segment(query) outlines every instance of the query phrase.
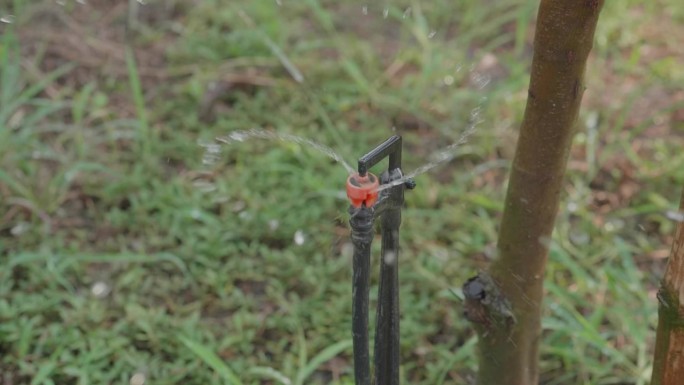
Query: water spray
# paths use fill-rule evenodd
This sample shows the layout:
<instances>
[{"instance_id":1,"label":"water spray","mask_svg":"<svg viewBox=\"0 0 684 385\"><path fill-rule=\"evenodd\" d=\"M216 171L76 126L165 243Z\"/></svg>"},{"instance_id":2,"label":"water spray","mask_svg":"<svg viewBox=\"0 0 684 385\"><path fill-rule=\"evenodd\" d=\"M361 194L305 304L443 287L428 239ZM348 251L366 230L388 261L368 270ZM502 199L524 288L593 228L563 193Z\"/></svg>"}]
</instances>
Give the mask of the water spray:
<instances>
[{"instance_id":1,"label":"water spray","mask_svg":"<svg viewBox=\"0 0 684 385\"><path fill-rule=\"evenodd\" d=\"M398 283L399 231L405 189L412 189L416 186L413 180L404 178L401 165L402 141L400 136L394 135L359 159L357 171L347 178L347 195L351 204L349 210L352 242L354 246L353 259L352 306L352 330L355 385L371 385L371 378L369 344L369 330L370 252L374 234L373 225L375 219L380 218L382 239L380 265L381 263L374 354L374 384L383 385L399 385L400 346L399 341L399 306ZM388 169L377 177L368 170L386 157L389 162ZM404 179L404 183L396 183Z\"/></svg>"}]
</instances>

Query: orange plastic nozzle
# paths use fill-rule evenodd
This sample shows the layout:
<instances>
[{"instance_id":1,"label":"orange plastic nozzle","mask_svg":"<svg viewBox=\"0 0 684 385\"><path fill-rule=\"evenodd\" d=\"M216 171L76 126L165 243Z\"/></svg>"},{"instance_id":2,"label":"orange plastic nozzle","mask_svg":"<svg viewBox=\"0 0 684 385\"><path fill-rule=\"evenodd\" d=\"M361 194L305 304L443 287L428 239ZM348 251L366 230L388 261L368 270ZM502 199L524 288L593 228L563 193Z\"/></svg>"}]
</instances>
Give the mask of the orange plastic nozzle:
<instances>
[{"instance_id":1,"label":"orange plastic nozzle","mask_svg":"<svg viewBox=\"0 0 684 385\"><path fill-rule=\"evenodd\" d=\"M363 203L367 207L372 206L376 201L378 197L378 191L379 183L378 178L374 175L368 172L365 176L361 176L357 173L353 173L347 180L346 187L348 197L352 206L359 208Z\"/></svg>"}]
</instances>

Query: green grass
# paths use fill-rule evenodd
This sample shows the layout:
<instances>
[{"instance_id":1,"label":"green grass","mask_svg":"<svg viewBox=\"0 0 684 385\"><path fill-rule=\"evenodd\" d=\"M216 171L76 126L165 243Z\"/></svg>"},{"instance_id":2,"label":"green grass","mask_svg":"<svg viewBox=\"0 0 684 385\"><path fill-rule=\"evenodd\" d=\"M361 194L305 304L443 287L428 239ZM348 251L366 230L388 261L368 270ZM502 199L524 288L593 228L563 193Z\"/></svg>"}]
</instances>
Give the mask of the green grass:
<instances>
[{"instance_id":1,"label":"green grass","mask_svg":"<svg viewBox=\"0 0 684 385\"><path fill-rule=\"evenodd\" d=\"M0 26L0 383L43 384L123 384L142 377L155 384L351 384L351 257L343 186L346 170L311 149L291 144L255 140L212 148L213 138L256 127L307 137L332 147L351 162L397 130L405 139L404 164L409 171L427 162L433 152L458 139L471 123L477 127L454 161L417 178L418 188L406 194L401 237L402 382L414 384L466 384L476 369L474 333L462 317L458 289L494 252L505 187L505 179L525 101L536 2L396 1L383 4L316 0L218 2L149 1L135 12L70 2L62 8L15 0L6 12L16 15L15 23ZM636 1L607 2L588 71L588 88L549 261L541 353L543 384L647 384L656 318L655 292L674 225L662 213L673 208L684 184L682 145L681 56L655 36L683 34L684 30L657 29L666 21L676 26L684 10L675 0L662 0L644 5ZM66 60L50 48L59 42L68 50L74 35L91 50ZM206 114L208 88L233 83ZM293 241L297 231L305 236L301 245ZM46 14L62 15L45 24ZM60 30L57 43L46 40Z\"/></svg>"}]
</instances>

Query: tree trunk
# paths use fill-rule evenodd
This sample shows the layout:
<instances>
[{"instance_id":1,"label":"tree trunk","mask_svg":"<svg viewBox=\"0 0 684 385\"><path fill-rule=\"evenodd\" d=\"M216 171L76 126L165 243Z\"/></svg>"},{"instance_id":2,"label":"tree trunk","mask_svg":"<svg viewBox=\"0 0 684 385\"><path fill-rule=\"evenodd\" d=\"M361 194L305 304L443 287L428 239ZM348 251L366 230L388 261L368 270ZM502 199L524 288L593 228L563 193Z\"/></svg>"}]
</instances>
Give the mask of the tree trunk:
<instances>
[{"instance_id":1,"label":"tree trunk","mask_svg":"<svg viewBox=\"0 0 684 385\"><path fill-rule=\"evenodd\" d=\"M478 385L532 385L538 383L538 347L541 331L540 324L544 274L548 251L548 241L551 236L558 207L563 178L584 89L584 75L586 62L593 43L595 28L604 0L541 0L537 19L533 58L527 104L510 176L498 244L498 255L487 273L483 272L463 285L466 301L465 316L474 323L479 335L479 362Z\"/></svg>"},{"instance_id":2,"label":"tree trunk","mask_svg":"<svg viewBox=\"0 0 684 385\"><path fill-rule=\"evenodd\" d=\"M684 222L679 222L677 228L665 275L658 294L659 306L659 319L657 331L653 372L651 385L675 385L682 384L684 377ZM684 191L680 205L680 210L684 211Z\"/></svg>"}]
</instances>

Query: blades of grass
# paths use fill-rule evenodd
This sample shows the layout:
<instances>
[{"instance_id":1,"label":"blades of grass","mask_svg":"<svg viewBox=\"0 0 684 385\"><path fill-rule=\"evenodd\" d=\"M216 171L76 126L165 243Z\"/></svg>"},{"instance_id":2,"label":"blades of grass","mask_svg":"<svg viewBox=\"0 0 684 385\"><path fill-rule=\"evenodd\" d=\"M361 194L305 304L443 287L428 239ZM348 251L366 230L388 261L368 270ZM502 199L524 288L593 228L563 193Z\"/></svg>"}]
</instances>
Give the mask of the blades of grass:
<instances>
[{"instance_id":1,"label":"blades of grass","mask_svg":"<svg viewBox=\"0 0 684 385\"><path fill-rule=\"evenodd\" d=\"M357 85L364 92L372 98L377 94L375 90L371 88L370 84L358 66L352 61L348 59L344 59L342 62L343 69Z\"/></svg>"},{"instance_id":2,"label":"blades of grass","mask_svg":"<svg viewBox=\"0 0 684 385\"><path fill-rule=\"evenodd\" d=\"M584 268L578 263L561 247L557 243L553 242L550 247L549 258L565 269L567 269L571 272L573 281L591 285L595 280L591 272Z\"/></svg>"},{"instance_id":3,"label":"blades of grass","mask_svg":"<svg viewBox=\"0 0 684 385\"><path fill-rule=\"evenodd\" d=\"M621 271L626 275L622 281L626 283L626 287L631 291L633 295L639 296L643 296L644 299L647 299L645 292L639 283L643 274L639 269L634 262L633 256L630 245L620 238L616 238L615 243L615 249L617 252L617 256L621 265Z\"/></svg>"},{"instance_id":4,"label":"blades of grass","mask_svg":"<svg viewBox=\"0 0 684 385\"><path fill-rule=\"evenodd\" d=\"M531 21L535 13L535 7L537 3L536 1L527 1L518 7L515 34L514 52L516 57L522 57L524 50L527 36L531 25Z\"/></svg>"},{"instance_id":5,"label":"blades of grass","mask_svg":"<svg viewBox=\"0 0 684 385\"><path fill-rule=\"evenodd\" d=\"M40 99L33 99L25 103L26 106L33 107L28 110L32 110L28 116L24 116L21 120L21 130L17 133L26 137L30 135L34 135L36 133L35 126L45 118L55 113L68 107L67 103L50 100Z\"/></svg>"},{"instance_id":6,"label":"blades of grass","mask_svg":"<svg viewBox=\"0 0 684 385\"><path fill-rule=\"evenodd\" d=\"M295 384L297 385L301 385L303 380L302 375L303 368L306 367L308 359L305 334L298 321L297 325L298 351L298 364L299 370L296 377Z\"/></svg>"},{"instance_id":7,"label":"blades of grass","mask_svg":"<svg viewBox=\"0 0 684 385\"><path fill-rule=\"evenodd\" d=\"M319 97L311 90L306 87L303 87L305 90L309 99L313 102L313 106L321 119L325 127L331 134L335 142L336 148L342 147L348 142L343 139L339 129L335 125L333 121L321 102Z\"/></svg>"},{"instance_id":8,"label":"blades of grass","mask_svg":"<svg viewBox=\"0 0 684 385\"><path fill-rule=\"evenodd\" d=\"M457 363L463 361L469 356L473 355L473 351L475 347L477 341L477 337L473 336L466 341L463 345L459 347L457 352L444 364L443 368L439 371L435 381L431 381L430 383L438 384L439 385L444 384L449 373L449 371L453 369Z\"/></svg>"},{"instance_id":9,"label":"blades of grass","mask_svg":"<svg viewBox=\"0 0 684 385\"><path fill-rule=\"evenodd\" d=\"M36 325L41 319L37 316L36 316L28 320L22 318L20 321L22 324L20 328L19 334L19 338L16 344L16 357L23 360L29 353L30 346L33 339L33 333Z\"/></svg>"},{"instance_id":10,"label":"blades of grass","mask_svg":"<svg viewBox=\"0 0 684 385\"><path fill-rule=\"evenodd\" d=\"M66 191L71 183L79 173L84 172L102 173L104 174L113 175L114 173L111 169L102 164L90 162L78 162L59 173L50 181L49 188L53 189L55 193L55 196L60 196L59 201L61 200L62 192L66 193ZM55 202L60 204L61 202Z\"/></svg>"},{"instance_id":11,"label":"blades of grass","mask_svg":"<svg viewBox=\"0 0 684 385\"><path fill-rule=\"evenodd\" d=\"M11 98L12 101L0 106L0 123L4 124L15 110L23 104L27 102L45 89L45 87L72 70L76 66L72 64L66 64L49 73L42 79L35 84L22 91L19 95ZM10 94L19 92L19 90L12 89L8 91ZM6 134L6 129L2 133Z\"/></svg>"},{"instance_id":12,"label":"blades of grass","mask_svg":"<svg viewBox=\"0 0 684 385\"><path fill-rule=\"evenodd\" d=\"M413 35L420 44L424 49L429 45L429 40L428 36L430 32L427 20L421 9L420 3L414 0L412 3L412 13L413 17L409 19L413 22L413 26L411 28Z\"/></svg>"},{"instance_id":13,"label":"blades of grass","mask_svg":"<svg viewBox=\"0 0 684 385\"><path fill-rule=\"evenodd\" d=\"M479 38L487 38L491 36L499 36L498 31L506 24L512 22L516 19L517 15L512 9L502 10L503 13L499 14L493 13L491 19L478 25L478 27L468 31L458 37L458 43L467 44Z\"/></svg>"},{"instance_id":14,"label":"blades of grass","mask_svg":"<svg viewBox=\"0 0 684 385\"><path fill-rule=\"evenodd\" d=\"M638 89L625 96L622 98L624 102L622 103L623 107L616 116L614 115L611 117L614 123L609 127L606 129L616 134L625 130L625 125L630 113L634 110L634 106L643 96L643 89ZM599 160L600 163L603 159ZM634 131L631 128L630 131Z\"/></svg>"},{"instance_id":15,"label":"blades of grass","mask_svg":"<svg viewBox=\"0 0 684 385\"><path fill-rule=\"evenodd\" d=\"M261 38L264 44L270 49L274 56L276 56L286 70L297 83L303 83L304 79L303 75L299 70L289 59L282 49L261 29L257 25L245 11L238 7L238 13L248 26L256 31Z\"/></svg>"},{"instance_id":16,"label":"blades of grass","mask_svg":"<svg viewBox=\"0 0 684 385\"><path fill-rule=\"evenodd\" d=\"M487 44L483 45L480 49L484 52L490 52L497 51L501 47L513 42L513 37L508 34L504 34L488 40Z\"/></svg>"},{"instance_id":17,"label":"blades of grass","mask_svg":"<svg viewBox=\"0 0 684 385\"><path fill-rule=\"evenodd\" d=\"M256 31L264 43L278 59L282 65L296 82L300 84L304 83L304 77L300 70L294 65L284 52L263 30L259 28L250 16L242 9L238 8L238 13L248 26ZM312 100L315 107L325 126L333 136L337 146L341 146L344 142L338 130L323 107L318 97L306 87L304 87L308 97Z\"/></svg>"},{"instance_id":18,"label":"blades of grass","mask_svg":"<svg viewBox=\"0 0 684 385\"><path fill-rule=\"evenodd\" d=\"M73 254L65 255L53 254L49 252L44 253L34 252L24 252L13 256L9 259L8 266L11 269L19 265L41 261L57 260L67 265L78 262L99 263L143 263L168 262L172 263L181 271L189 276L187 267L183 261L176 255L169 253L159 253L150 255L144 254Z\"/></svg>"},{"instance_id":19,"label":"blades of grass","mask_svg":"<svg viewBox=\"0 0 684 385\"><path fill-rule=\"evenodd\" d=\"M19 69L18 60L12 57L16 51L15 44L14 35L8 32L4 36L3 42L0 48L0 61L2 70L0 72L0 106L5 106L9 105L13 91L18 88L17 83L19 79L18 73Z\"/></svg>"},{"instance_id":20,"label":"blades of grass","mask_svg":"<svg viewBox=\"0 0 684 385\"><path fill-rule=\"evenodd\" d=\"M352 340L343 340L327 347L311 359L305 366L301 366L295 382L296 385L303 385L305 380L321 365L340 354L342 352L351 348L352 344Z\"/></svg>"},{"instance_id":21,"label":"blades of grass","mask_svg":"<svg viewBox=\"0 0 684 385\"><path fill-rule=\"evenodd\" d=\"M546 284L549 291L557 301L560 300L556 309L557 314L569 322L565 324L570 324L575 323L576 327L576 331L573 335L591 346L593 346L606 356L610 357L612 363L624 365L624 368L634 373L634 365L622 351L609 344L605 336L581 314L574 307L571 302L564 300L565 290L557 286L554 282L551 281Z\"/></svg>"},{"instance_id":22,"label":"blades of grass","mask_svg":"<svg viewBox=\"0 0 684 385\"><path fill-rule=\"evenodd\" d=\"M29 199L33 196L30 190L22 185L17 179L12 177L6 172L0 169L0 182L4 182L12 190L20 196L26 199Z\"/></svg>"},{"instance_id":23,"label":"blades of grass","mask_svg":"<svg viewBox=\"0 0 684 385\"><path fill-rule=\"evenodd\" d=\"M477 193L473 193L465 196L465 200L473 205L497 212L503 212L503 204L501 201L497 200L483 194Z\"/></svg>"},{"instance_id":24,"label":"blades of grass","mask_svg":"<svg viewBox=\"0 0 684 385\"><path fill-rule=\"evenodd\" d=\"M86 109L91 98L95 90L96 90L94 81L85 85L82 90L77 93L73 99L72 106L72 117L75 125L79 125L81 124L86 113Z\"/></svg>"},{"instance_id":25,"label":"blades of grass","mask_svg":"<svg viewBox=\"0 0 684 385\"><path fill-rule=\"evenodd\" d=\"M328 33L332 34L336 34L334 23L330 15L321 5L318 0L306 0L306 2L311 8L314 13L314 15L318 20L318 21Z\"/></svg>"},{"instance_id":26,"label":"blades of grass","mask_svg":"<svg viewBox=\"0 0 684 385\"><path fill-rule=\"evenodd\" d=\"M257 376L274 380L283 385L292 385L292 381L286 376L282 373L270 367L262 367L254 367L250 368L247 372L253 374Z\"/></svg>"},{"instance_id":27,"label":"blades of grass","mask_svg":"<svg viewBox=\"0 0 684 385\"><path fill-rule=\"evenodd\" d=\"M235 373L212 351L203 345L188 338L182 336L178 339L200 359L208 366L210 367L230 385L242 385L242 383Z\"/></svg>"},{"instance_id":28,"label":"blades of grass","mask_svg":"<svg viewBox=\"0 0 684 385\"><path fill-rule=\"evenodd\" d=\"M138 139L140 142L140 150L142 154L150 154L151 144L152 139L148 121L141 81L138 73L136 60L133 51L130 47L126 47L125 53L127 70L132 94L140 129Z\"/></svg>"},{"instance_id":29,"label":"blades of grass","mask_svg":"<svg viewBox=\"0 0 684 385\"><path fill-rule=\"evenodd\" d=\"M49 362L41 364L39 370L33 378L30 384L33 385L44 384L49 381L49 377L58 365L54 360Z\"/></svg>"}]
</instances>

